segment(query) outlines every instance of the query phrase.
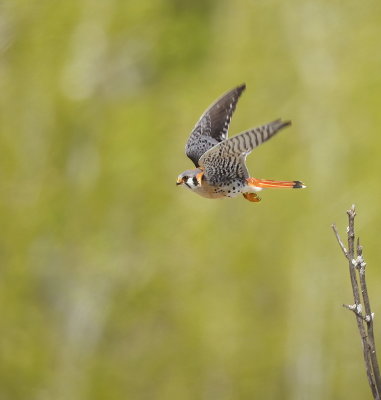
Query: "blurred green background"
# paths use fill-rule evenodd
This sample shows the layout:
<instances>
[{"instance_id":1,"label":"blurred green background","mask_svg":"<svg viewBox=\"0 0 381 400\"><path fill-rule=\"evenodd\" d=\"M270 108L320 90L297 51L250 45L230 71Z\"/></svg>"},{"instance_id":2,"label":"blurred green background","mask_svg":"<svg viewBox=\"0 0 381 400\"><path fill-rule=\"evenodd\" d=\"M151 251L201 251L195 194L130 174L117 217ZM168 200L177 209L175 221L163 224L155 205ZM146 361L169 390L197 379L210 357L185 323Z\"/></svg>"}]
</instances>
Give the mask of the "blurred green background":
<instances>
[{"instance_id":1,"label":"blurred green background","mask_svg":"<svg viewBox=\"0 0 381 400\"><path fill-rule=\"evenodd\" d=\"M329 226L334 221L345 236L346 210L355 202L358 208L357 230L363 241L378 339L381 333L380 259L379 255L381 140L381 3L377 1L242 0L142 1L106 0L29 1L13 0L0 2L0 230L0 399L74 400L81 399L183 400L274 399L370 399L363 363L361 347L354 319L340 304L352 302L347 266ZM205 108L221 94L244 81L247 85L231 124L230 135L280 117L293 120L293 126L251 154L247 162L252 175L260 178L301 179L309 188L302 191L265 191L258 205L242 199L211 201L174 185L178 174L192 165L183 153L187 136Z\"/></svg>"}]
</instances>

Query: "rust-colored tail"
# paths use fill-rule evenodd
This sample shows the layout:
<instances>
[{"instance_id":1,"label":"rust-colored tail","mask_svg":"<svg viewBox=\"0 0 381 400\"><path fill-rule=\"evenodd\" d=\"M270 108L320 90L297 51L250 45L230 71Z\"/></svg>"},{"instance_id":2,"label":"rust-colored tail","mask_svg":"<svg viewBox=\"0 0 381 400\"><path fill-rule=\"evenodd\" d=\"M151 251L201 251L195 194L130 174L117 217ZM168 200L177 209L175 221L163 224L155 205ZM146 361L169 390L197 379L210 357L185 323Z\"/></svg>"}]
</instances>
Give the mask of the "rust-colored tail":
<instances>
[{"instance_id":1,"label":"rust-colored tail","mask_svg":"<svg viewBox=\"0 0 381 400\"><path fill-rule=\"evenodd\" d=\"M249 185L254 186L261 188L304 188L306 187L302 182L298 181L283 181L269 180L252 178L248 178L247 181Z\"/></svg>"}]
</instances>

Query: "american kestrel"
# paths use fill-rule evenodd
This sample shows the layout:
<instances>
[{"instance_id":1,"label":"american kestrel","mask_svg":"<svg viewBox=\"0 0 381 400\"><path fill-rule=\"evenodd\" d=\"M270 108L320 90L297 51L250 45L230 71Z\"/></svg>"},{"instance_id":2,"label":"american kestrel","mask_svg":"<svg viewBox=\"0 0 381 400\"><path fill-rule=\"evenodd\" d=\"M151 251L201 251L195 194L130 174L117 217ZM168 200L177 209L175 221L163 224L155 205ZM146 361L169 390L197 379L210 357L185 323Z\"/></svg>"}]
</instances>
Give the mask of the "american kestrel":
<instances>
[{"instance_id":1,"label":"american kestrel","mask_svg":"<svg viewBox=\"0 0 381 400\"><path fill-rule=\"evenodd\" d=\"M291 121L283 121L279 119L259 127L253 128L228 139L228 130L232 115L235 110L239 98L246 86L243 84L226 93L205 111L191 133L185 148L186 155L192 160L197 168L185 171L178 176L177 185L183 185L200 195L207 198L232 198L242 193L244 198L252 202L257 202L261 200L256 193L265 188L304 188L306 187L301 181L281 181L258 179L250 176L245 163L246 157L252 150L272 137L283 128L291 125Z\"/></svg>"}]
</instances>

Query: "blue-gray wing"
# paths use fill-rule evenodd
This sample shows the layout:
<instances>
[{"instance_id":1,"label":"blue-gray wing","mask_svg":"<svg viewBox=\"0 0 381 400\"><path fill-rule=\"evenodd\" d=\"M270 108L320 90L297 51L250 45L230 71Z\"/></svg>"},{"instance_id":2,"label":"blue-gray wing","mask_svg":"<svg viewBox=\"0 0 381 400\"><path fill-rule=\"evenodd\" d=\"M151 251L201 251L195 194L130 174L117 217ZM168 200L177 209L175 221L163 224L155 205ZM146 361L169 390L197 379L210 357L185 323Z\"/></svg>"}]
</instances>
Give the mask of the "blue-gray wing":
<instances>
[{"instance_id":1,"label":"blue-gray wing","mask_svg":"<svg viewBox=\"0 0 381 400\"><path fill-rule=\"evenodd\" d=\"M245 164L246 157L252 150L268 140L283 128L292 124L290 121L283 121L279 119L265 125L251 129L215 145L215 146L206 152L199 160L199 165L205 169L205 176L212 185L219 185L233 181L231 180L239 179L243 180L249 177L249 174Z\"/></svg>"},{"instance_id":2,"label":"blue-gray wing","mask_svg":"<svg viewBox=\"0 0 381 400\"><path fill-rule=\"evenodd\" d=\"M204 153L217 144L227 139L228 131L232 115L236 107L239 98L246 86L243 84L225 94L208 108L197 123L190 135L185 148L186 154L194 163L197 168L199 165L199 159Z\"/></svg>"}]
</instances>

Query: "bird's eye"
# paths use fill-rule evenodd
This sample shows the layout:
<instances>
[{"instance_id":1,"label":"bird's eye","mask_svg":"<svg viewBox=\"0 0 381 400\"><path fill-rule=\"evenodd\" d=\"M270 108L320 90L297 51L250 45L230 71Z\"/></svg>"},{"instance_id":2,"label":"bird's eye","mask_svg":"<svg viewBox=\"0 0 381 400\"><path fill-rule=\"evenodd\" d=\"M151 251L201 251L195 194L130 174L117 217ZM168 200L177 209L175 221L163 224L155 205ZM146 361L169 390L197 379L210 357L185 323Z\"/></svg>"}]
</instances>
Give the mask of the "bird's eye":
<instances>
[{"instance_id":1,"label":"bird's eye","mask_svg":"<svg viewBox=\"0 0 381 400\"><path fill-rule=\"evenodd\" d=\"M189 180L188 179L188 176L184 176L183 179L185 181Z\"/></svg>"}]
</instances>

